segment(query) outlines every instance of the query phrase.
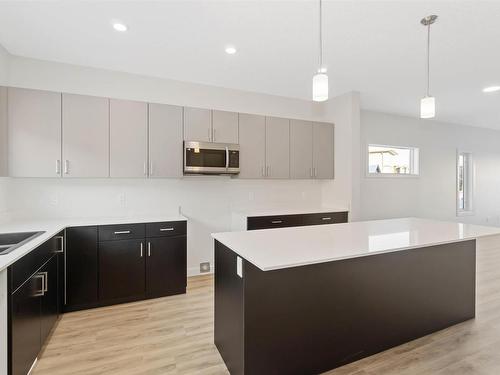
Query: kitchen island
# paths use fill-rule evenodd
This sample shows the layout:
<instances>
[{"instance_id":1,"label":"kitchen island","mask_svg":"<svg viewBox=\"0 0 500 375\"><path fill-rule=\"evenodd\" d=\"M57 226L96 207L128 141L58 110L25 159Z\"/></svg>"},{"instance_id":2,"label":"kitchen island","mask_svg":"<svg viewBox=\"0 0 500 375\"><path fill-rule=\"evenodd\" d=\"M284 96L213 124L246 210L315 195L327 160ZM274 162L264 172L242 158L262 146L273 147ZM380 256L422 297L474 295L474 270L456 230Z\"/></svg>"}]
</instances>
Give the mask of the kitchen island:
<instances>
[{"instance_id":1,"label":"kitchen island","mask_svg":"<svg viewBox=\"0 0 500 375\"><path fill-rule=\"evenodd\" d=\"M397 219L304 227L221 233L213 235L215 242L215 343L231 374L316 374L357 360L475 317L476 240L500 241L500 228L413 218Z\"/></svg>"}]
</instances>

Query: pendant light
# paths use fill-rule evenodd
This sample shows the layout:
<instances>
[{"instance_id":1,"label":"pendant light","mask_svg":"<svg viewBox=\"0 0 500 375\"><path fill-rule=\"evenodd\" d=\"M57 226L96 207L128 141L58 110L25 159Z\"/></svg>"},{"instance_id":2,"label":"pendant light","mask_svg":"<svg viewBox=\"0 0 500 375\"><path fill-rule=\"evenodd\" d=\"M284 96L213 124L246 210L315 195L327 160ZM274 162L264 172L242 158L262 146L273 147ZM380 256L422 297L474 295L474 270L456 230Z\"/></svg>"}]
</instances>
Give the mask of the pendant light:
<instances>
[{"instance_id":1,"label":"pendant light","mask_svg":"<svg viewBox=\"0 0 500 375\"><path fill-rule=\"evenodd\" d=\"M325 70L322 65L323 63L323 58L322 54L323 50L322 31L322 0L319 0L319 65L318 72L313 77L312 83L313 87L313 101L321 102L328 100L328 77Z\"/></svg>"},{"instance_id":2,"label":"pendant light","mask_svg":"<svg viewBox=\"0 0 500 375\"><path fill-rule=\"evenodd\" d=\"M437 20L438 16L436 15L431 15L426 17L421 20L421 24L427 28L427 88L426 95L421 99L420 106L420 117L423 119L435 118L435 97L430 95L430 28L433 23Z\"/></svg>"}]
</instances>

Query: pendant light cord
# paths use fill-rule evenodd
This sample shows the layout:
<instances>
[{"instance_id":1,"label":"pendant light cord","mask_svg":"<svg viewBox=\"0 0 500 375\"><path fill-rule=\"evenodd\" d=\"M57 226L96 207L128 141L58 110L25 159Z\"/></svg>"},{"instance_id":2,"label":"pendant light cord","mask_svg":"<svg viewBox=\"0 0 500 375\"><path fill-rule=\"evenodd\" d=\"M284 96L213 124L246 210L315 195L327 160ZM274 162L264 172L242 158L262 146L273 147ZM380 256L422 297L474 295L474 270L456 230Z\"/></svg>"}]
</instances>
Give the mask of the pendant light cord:
<instances>
[{"instance_id":1,"label":"pendant light cord","mask_svg":"<svg viewBox=\"0 0 500 375\"><path fill-rule=\"evenodd\" d=\"M319 0L319 67L318 71L321 72L322 68L322 61L323 55L322 57L323 52L322 29L322 0Z\"/></svg>"},{"instance_id":2,"label":"pendant light cord","mask_svg":"<svg viewBox=\"0 0 500 375\"><path fill-rule=\"evenodd\" d=\"M427 97L431 96L430 95L430 29L431 25L429 22L428 26L427 41Z\"/></svg>"}]
</instances>

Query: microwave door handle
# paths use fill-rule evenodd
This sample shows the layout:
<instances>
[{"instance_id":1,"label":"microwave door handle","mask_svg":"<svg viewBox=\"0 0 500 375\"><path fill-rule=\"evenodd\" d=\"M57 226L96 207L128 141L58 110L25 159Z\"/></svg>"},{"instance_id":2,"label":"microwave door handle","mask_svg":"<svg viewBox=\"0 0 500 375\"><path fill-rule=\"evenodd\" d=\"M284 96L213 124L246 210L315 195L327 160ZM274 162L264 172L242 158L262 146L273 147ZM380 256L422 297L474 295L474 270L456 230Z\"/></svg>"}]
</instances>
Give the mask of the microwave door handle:
<instances>
[{"instance_id":1,"label":"microwave door handle","mask_svg":"<svg viewBox=\"0 0 500 375\"><path fill-rule=\"evenodd\" d=\"M226 155L226 170L228 169L229 165L229 150L227 146L225 147Z\"/></svg>"}]
</instances>

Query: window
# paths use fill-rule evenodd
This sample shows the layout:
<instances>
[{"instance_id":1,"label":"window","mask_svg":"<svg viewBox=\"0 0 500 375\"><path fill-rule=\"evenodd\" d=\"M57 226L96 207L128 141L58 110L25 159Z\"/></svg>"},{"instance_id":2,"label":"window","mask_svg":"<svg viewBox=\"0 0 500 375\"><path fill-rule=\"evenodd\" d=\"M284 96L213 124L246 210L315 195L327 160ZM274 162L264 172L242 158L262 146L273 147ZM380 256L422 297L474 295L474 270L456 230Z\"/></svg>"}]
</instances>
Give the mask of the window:
<instances>
[{"instance_id":1,"label":"window","mask_svg":"<svg viewBox=\"0 0 500 375\"><path fill-rule=\"evenodd\" d=\"M457 154L457 215L471 213L473 212L473 178L474 178L472 157L471 153L459 152Z\"/></svg>"},{"instance_id":2,"label":"window","mask_svg":"<svg viewBox=\"0 0 500 375\"><path fill-rule=\"evenodd\" d=\"M400 147L380 145L368 145L368 175L419 175L419 149L412 147Z\"/></svg>"}]
</instances>

